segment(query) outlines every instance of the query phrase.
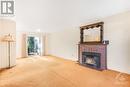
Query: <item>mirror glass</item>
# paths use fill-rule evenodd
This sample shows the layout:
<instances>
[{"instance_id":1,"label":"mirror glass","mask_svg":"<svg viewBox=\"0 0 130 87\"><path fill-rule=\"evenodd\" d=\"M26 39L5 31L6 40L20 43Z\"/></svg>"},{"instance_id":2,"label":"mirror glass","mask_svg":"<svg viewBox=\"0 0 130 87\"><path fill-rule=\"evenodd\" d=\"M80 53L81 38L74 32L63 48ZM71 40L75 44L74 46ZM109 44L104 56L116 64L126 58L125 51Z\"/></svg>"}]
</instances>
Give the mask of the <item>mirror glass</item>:
<instances>
[{"instance_id":1,"label":"mirror glass","mask_svg":"<svg viewBox=\"0 0 130 87\"><path fill-rule=\"evenodd\" d=\"M93 41L97 42L100 41L100 27L96 28L94 28L86 29L84 31L84 42L95 42Z\"/></svg>"}]
</instances>

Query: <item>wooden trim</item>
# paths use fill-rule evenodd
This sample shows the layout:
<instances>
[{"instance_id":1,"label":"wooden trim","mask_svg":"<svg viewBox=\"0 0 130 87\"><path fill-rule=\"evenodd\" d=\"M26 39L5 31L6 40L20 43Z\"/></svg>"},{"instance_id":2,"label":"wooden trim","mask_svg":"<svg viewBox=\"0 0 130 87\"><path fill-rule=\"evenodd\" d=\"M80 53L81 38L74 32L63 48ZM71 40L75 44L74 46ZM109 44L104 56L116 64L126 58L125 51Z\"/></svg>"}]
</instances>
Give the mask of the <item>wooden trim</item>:
<instances>
[{"instance_id":1,"label":"wooden trim","mask_svg":"<svg viewBox=\"0 0 130 87\"><path fill-rule=\"evenodd\" d=\"M95 42L84 42L79 44L91 45L109 45L105 43Z\"/></svg>"},{"instance_id":2,"label":"wooden trim","mask_svg":"<svg viewBox=\"0 0 130 87\"><path fill-rule=\"evenodd\" d=\"M83 37L84 39L83 34L83 30L80 30L80 43L83 43Z\"/></svg>"},{"instance_id":3,"label":"wooden trim","mask_svg":"<svg viewBox=\"0 0 130 87\"><path fill-rule=\"evenodd\" d=\"M81 26L80 29L86 29L98 27L103 25L105 23L103 22L97 22L99 23L88 24L90 25Z\"/></svg>"}]
</instances>

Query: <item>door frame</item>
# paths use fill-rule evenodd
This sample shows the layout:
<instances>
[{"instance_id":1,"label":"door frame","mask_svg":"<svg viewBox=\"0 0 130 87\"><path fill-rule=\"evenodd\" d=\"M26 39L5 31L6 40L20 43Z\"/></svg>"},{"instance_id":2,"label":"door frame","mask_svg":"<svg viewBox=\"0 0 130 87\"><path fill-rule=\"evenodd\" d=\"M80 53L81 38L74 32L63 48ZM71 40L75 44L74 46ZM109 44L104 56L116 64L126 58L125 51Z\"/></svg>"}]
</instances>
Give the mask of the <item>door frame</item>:
<instances>
[{"instance_id":1,"label":"door frame","mask_svg":"<svg viewBox=\"0 0 130 87\"><path fill-rule=\"evenodd\" d=\"M26 35L26 56L29 57L30 57L28 54L28 44L27 46L28 42L27 43L29 35L31 38L31 36L34 37L39 37L41 45L40 48L41 46L40 51L40 55L38 56L43 56L44 54L44 49L43 48L45 47L44 40L45 42L44 37L41 33L30 33ZM35 55L34 54L34 56L35 56Z\"/></svg>"}]
</instances>

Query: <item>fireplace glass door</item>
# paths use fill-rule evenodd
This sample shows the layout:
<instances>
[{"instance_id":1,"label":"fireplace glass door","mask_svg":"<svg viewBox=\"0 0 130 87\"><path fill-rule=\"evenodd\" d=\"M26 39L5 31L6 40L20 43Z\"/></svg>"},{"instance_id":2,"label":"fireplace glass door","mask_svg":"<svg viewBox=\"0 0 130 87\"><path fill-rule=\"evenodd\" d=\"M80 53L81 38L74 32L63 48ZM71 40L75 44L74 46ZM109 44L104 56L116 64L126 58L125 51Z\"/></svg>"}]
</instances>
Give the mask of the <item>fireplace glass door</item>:
<instances>
[{"instance_id":1,"label":"fireplace glass door","mask_svg":"<svg viewBox=\"0 0 130 87\"><path fill-rule=\"evenodd\" d=\"M100 64L101 66L100 61L101 54L100 53L90 52L83 52L82 55L83 56L82 59L82 63L85 65L87 65L94 68L98 68L96 69L100 68Z\"/></svg>"}]
</instances>

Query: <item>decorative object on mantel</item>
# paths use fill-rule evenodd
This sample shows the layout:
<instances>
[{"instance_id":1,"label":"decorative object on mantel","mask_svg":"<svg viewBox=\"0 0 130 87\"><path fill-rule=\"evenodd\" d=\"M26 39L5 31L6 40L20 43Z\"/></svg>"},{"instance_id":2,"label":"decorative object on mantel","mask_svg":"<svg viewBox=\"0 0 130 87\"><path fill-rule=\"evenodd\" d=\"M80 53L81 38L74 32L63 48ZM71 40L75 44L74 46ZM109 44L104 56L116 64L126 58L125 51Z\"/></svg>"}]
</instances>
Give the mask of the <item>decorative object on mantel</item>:
<instances>
[{"instance_id":1,"label":"decorative object on mantel","mask_svg":"<svg viewBox=\"0 0 130 87\"><path fill-rule=\"evenodd\" d=\"M103 40L103 28L104 22L100 22L96 23L83 26L80 27L80 42L78 46L79 56L78 60L80 64L85 66L88 67L93 68L98 70L102 70L107 69L107 44L109 44L109 41L107 40Z\"/></svg>"},{"instance_id":2,"label":"decorative object on mantel","mask_svg":"<svg viewBox=\"0 0 130 87\"><path fill-rule=\"evenodd\" d=\"M3 39L3 41L8 43L8 58L9 62L8 60L9 64L8 68L11 68L10 60L11 56L10 51L11 47L10 49L11 45L11 42L15 42L15 41L12 35L10 34L6 35L5 35Z\"/></svg>"}]
</instances>

